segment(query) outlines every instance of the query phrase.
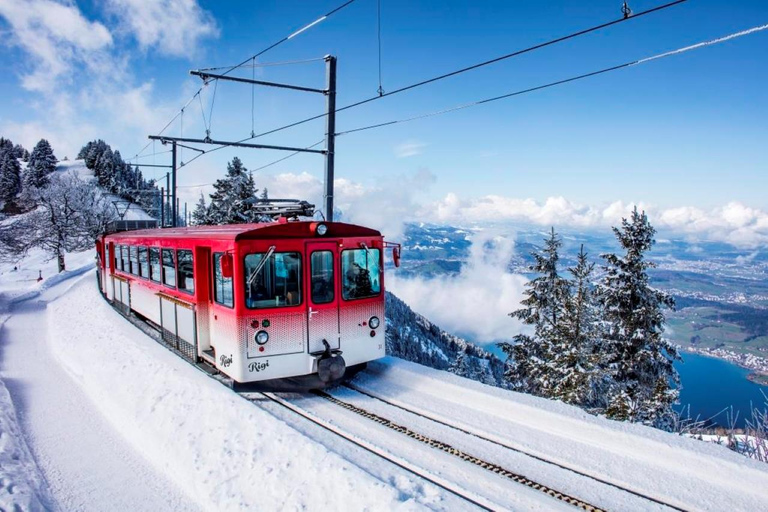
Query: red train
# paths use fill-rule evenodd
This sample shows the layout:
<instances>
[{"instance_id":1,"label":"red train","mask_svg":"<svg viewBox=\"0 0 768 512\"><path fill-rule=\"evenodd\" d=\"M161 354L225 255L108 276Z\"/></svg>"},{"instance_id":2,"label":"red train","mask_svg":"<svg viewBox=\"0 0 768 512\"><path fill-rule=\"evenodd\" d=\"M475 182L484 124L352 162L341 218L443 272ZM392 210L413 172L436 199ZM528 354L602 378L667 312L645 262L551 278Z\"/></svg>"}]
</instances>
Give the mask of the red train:
<instances>
[{"instance_id":1,"label":"red train","mask_svg":"<svg viewBox=\"0 0 768 512\"><path fill-rule=\"evenodd\" d=\"M232 378L235 383L262 383L266 387L324 387L341 381L363 367L369 361L385 356L384 315L384 249L391 246L396 266L399 262L400 245L387 243L379 231L346 223L291 221L282 218L276 223L133 230L107 234L97 239L99 286L105 298L126 315L132 314L159 330L165 342L195 363L204 363Z\"/></svg>"}]
</instances>

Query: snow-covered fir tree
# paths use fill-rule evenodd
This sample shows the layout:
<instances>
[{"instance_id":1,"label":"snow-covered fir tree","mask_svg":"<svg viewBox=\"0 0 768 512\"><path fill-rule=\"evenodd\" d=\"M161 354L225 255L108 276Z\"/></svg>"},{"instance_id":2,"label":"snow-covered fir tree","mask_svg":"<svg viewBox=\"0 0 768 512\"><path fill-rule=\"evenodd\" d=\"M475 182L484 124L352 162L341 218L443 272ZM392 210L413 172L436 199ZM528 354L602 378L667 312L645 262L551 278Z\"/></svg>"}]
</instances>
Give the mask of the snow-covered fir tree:
<instances>
[{"instance_id":1,"label":"snow-covered fir tree","mask_svg":"<svg viewBox=\"0 0 768 512\"><path fill-rule=\"evenodd\" d=\"M26 149L21 146L20 144L16 144L13 148L13 155L18 159L23 159L26 152L27 153L28 153Z\"/></svg>"},{"instance_id":2,"label":"snow-covered fir tree","mask_svg":"<svg viewBox=\"0 0 768 512\"><path fill-rule=\"evenodd\" d=\"M0 137L0 153L6 152L13 151L14 146L12 141L3 137Z\"/></svg>"},{"instance_id":3,"label":"snow-covered fir tree","mask_svg":"<svg viewBox=\"0 0 768 512\"><path fill-rule=\"evenodd\" d=\"M498 344L508 357L508 366L507 377L515 389L543 396L549 396L556 383L557 377L553 371L552 363L554 354L561 342L559 326L564 310L565 299L568 291L568 281L558 274L559 249L563 243L553 227L542 250L532 253L535 262L528 270L538 276L526 283L525 299L520 303L523 307L511 313L512 317L520 320L534 329L532 334L519 334L514 337L511 343L505 342Z\"/></svg>"},{"instance_id":4,"label":"snow-covered fir tree","mask_svg":"<svg viewBox=\"0 0 768 512\"><path fill-rule=\"evenodd\" d=\"M238 157L234 157L232 161L227 164L227 173L225 177L216 181L213 186L215 190L210 196L211 201L208 210L208 223L213 224L225 224L258 222L263 220L259 214L255 211L253 203L256 198L257 191L253 178Z\"/></svg>"},{"instance_id":5,"label":"snow-covered fir tree","mask_svg":"<svg viewBox=\"0 0 768 512\"><path fill-rule=\"evenodd\" d=\"M468 375L469 371L468 363L465 350L461 350L457 353L456 357L449 367L448 371L455 374L459 376L465 377Z\"/></svg>"},{"instance_id":6,"label":"snow-covered fir tree","mask_svg":"<svg viewBox=\"0 0 768 512\"><path fill-rule=\"evenodd\" d=\"M662 428L669 428L673 417L672 405L677 401L679 393L679 377L672 363L679 358L677 350L663 335L665 319L664 308L674 308L674 301L671 296L650 286L647 270L654 265L645 259L645 254L654 244L655 229L651 226L645 213L634 208L629 220L622 218L622 227L612 229L624 252L620 255L603 254L605 274L597 289L606 329L601 350L605 357L610 379L607 395L607 415L612 418L644 423Z\"/></svg>"},{"instance_id":7,"label":"snow-covered fir tree","mask_svg":"<svg viewBox=\"0 0 768 512\"><path fill-rule=\"evenodd\" d=\"M41 188L48 184L50 174L54 172L56 168L57 160L49 143L46 139L41 139L34 148L30 156L26 171L23 177L23 181L24 187L28 189Z\"/></svg>"},{"instance_id":8,"label":"snow-covered fir tree","mask_svg":"<svg viewBox=\"0 0 768 512\"><path fill-rule=\"evenodd\" d=\"M16 197L21 191L21 166L13 150L7 150L0 149L0 199L4 204L3 211L9 211L15 208Z\"/></svg>"},{"instance_id":9,"label":"snow-covered fir tree","mask_svg":"<svg viewBox=\"0 0 768 512\"><path fill-rule=\"evenodd\" d=\"M110 145L99 139L86 143L77 154L77 159L83 159L87 168L92 170L99 186L111 193L129 201L137 203L148 212L155 212L155 216L159 219L159 210L158 201L159 193L155 181L145 179L138 167L134 167L124 161L119 151L113 151Z\"/></svg>"},{"instance_id":10,"label":"snow-covered fir tree","mask_svg":"<svg viewBox=\"0 0 768 512\"><path fill-rule=\"evenodd\" d=\"M205 200L203 193L201 191L200 198L196 204L195 208L192 213L192 225L204 225L208 224L208 207Z\"/></svg>"},{"instance_id":11,"label":"snow-covered fir tree","mask_svg":"<svg viewBox=\"0 0 768 512\"><path fill-rule=\"evenodd\" d=\"M568 268L571 277L569 289L564 301L564 307L558 324L560 345L553 351L551 365L554 377L550 397L572 404L592 408L600 408L599 398L601 389L600 325L600 317L591 280L594 264L590 262L582 244L575 266Z\"/></svg>"}]
</instances>

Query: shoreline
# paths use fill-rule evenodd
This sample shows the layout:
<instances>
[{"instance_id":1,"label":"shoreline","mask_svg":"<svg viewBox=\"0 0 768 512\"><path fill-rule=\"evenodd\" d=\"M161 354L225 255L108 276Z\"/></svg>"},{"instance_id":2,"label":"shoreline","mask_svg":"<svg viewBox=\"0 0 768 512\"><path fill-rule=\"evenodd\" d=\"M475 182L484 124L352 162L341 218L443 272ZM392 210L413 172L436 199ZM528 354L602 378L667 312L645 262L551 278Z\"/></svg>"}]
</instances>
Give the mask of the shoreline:
<instances>
[{"instance_id":1,"label":"shoreline","mask_svg":"<svg viewBox=\"0 0 768 512\"><path fill-rule=\"evenodd\" d=\"M768 387L768 374L759 372L751 372L746 377L749 381L753 383L761 386Z\"/></svg>"},{"instance_id":2,"label":"shoreline","mask_svg":"<svg viewBox=\"0 0 768 512\"><path fill-rule=\"evenodd\" d=\"M746 375L746 379L757 385L768 387L768 358L760 358L756 356L741 354L720 348L716 349L698 349L689 347L679 346L681 352L713 358L733 364L750 372ZM747 362L743 361L744 357L748 358Z\"/></svg>"}]
</instances>

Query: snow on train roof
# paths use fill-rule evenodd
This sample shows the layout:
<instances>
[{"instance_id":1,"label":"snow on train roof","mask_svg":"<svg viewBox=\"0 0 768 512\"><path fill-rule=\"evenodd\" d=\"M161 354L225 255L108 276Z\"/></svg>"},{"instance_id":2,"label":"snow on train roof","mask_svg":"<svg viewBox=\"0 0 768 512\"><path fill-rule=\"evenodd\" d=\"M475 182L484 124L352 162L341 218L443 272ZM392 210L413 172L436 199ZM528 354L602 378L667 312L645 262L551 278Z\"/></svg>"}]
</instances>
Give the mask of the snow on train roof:
<instances>
[{"instance_id":1,"label":"snow on train roof","mask_svg":"<svg viewBox=\"0 0 768 512\"><path fill-rule=\"evenodd\" d=\"M285 222L223 225L149 229L125 231L108 235L107 238L116 239L155 239L159 238L170 239L204 239L227 240L239 240L269 238L296 238L315 237L313 226L321 222L298 221L296 222ZM369 228L352 224L336 222L322 222L329 228L324 238L362 236L382 236L379 231Z\"/></svg>"}]
</instances>

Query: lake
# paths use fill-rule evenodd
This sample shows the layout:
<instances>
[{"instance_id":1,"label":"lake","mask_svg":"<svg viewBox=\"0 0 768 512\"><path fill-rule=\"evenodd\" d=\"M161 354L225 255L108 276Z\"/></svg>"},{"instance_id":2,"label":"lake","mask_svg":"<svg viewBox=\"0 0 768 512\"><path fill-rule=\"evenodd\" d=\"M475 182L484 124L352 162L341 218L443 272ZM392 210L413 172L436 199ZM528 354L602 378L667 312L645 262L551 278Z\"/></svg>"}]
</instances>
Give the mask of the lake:
<instances>
[{"instance_id":1,"label":"lake","mask_svg":"<svg viewBox=\"0 0 768 512\"><path fill-rule=\"evenodd\" d=\"M690 406L690 417L702 419L714 418L713 422L725 426L730 424L726 413L717 414L733 405L734 413L739 412L735 426L743 428L745 417L750 417L752 405L765 410L765 399L762 393L768 394L768 386L761 386L750 381L745 377L751 372L736 365L723 360L690 353L681 353L684 361L675 364L680 376L683 388L680 397L680 405L674 408L679 411ZM505 354L492 343L482 347L505 360Z\"/></svg>"},{"instance_id":2,"label":"lake","mask_svg":"<svg viewBox=\"0 0 768 512\"><path fill-rule=\"evenodd\" d=\"M691 418L710 419L724 409L733 406L734 413L739 412L736 427L743 427L745 418L751 416L750 412L753 406L764 409L766 400L762 393L768 394L768 386L761 386L750 381L745 377L751 372L736 365L720 359L689 353L682 353L684 363L676 363L683 387L680 397L681 405L675 408L679 410L689 405ZM724 412L712 420L721 425L726 425L730 422Z\"/></svg>"}]
</instances>

